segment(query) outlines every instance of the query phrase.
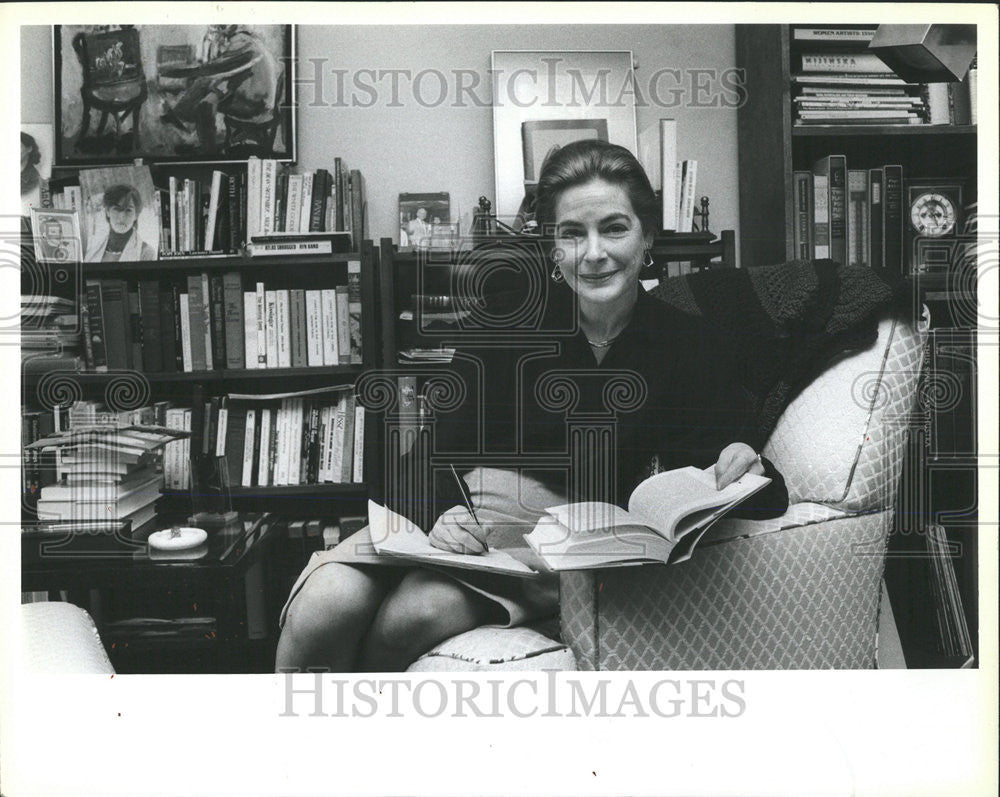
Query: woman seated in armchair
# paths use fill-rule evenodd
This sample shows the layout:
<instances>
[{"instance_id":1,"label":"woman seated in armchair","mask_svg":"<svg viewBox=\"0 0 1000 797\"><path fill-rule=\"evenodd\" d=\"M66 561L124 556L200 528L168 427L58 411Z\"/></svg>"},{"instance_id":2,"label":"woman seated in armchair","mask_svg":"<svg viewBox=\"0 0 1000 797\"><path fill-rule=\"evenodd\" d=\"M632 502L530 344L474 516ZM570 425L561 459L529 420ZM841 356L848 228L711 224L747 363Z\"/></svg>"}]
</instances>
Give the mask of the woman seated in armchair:
<instances>
[{"instance_id":1,"label":"woman seated in armchair","mask_svg":"<svg viewBox=\"0 0 1000 797\"><path fill-rule=\"evenodd\" d=\"M567 487L583 481L574 477L522 479L510 471L509 516L526 520L524 507L594 499L624 504L633 488L655 468L713 467L719 489L748 472L769 476L772 482L736 511L748 517L775 517L786 511L788 499L782 476L756 452L761 448L729 348L696 320L647 295L638 280L659 223L658 204L647 177L632 153L620 146L587 139L567 145L548 158L538 182L537 217L541 229L553 233L551 282L537 338L550 344L527 357L507 346L484 347L476 355L488 375L484 413L484 451L503 449L530 454L567 451L566 406L537 388L540 379L555 372L572 381L577 409L614 415L615 447L601 471L613 476L594 488ZM294 587L282 615L283 627L277 654L278 670L329 668L333 670L401 671L442 640L484 624L514 625L558 611L557 583L551 577L534 580L456 571L454 576L435 570L386 564L364 549L364 530L331 550L315 554ZM469 515L458 484L451 493L435 495L430 542L441 549L465 553L483 552L492 531L504 524L504 512ZM470 435L472 419L460 410L437 421L439 452ZM635 392L617 408L609 384L625 374ZM508 420L492 422L506 411Z\"/></svg>"}]
</instances>

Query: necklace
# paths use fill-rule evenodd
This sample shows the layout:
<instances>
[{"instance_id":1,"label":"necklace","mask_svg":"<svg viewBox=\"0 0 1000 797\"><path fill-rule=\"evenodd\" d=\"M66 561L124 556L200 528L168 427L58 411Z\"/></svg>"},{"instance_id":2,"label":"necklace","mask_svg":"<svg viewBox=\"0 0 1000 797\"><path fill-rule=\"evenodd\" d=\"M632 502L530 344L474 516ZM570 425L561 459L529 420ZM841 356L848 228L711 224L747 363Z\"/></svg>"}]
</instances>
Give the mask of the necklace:
<instances>
[{"instance_id":1,"label":"necklace","mask_svg":"<svg viewBox=\"0 0 1000 797\"><path fill-rule=\"evenodd\" d=\"M621 333L619 334L607 339L600 341L593 341L588 338L587 340L589 345L595 348L607 348L619 337Z\"/></svg>"}]
</instances>

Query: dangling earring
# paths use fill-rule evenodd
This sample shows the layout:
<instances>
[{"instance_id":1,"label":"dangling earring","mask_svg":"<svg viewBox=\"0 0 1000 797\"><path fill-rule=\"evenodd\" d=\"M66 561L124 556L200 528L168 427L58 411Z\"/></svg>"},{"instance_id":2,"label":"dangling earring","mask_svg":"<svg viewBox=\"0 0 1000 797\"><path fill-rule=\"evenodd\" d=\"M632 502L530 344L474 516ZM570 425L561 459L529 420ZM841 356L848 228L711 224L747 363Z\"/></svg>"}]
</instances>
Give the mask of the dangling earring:
<instances>
[{"instance_id":1,"label":"dangling earring","mask_svg":"<svg viewBox=\"0 0 1000 797\"><path fill-rule=\"evenodd\" d=\"M655 261L652 255L650 250L647 248L645 251L645 256L643 264L642 264L644 268L650 268L655 265Z\"/></svg>"},{"instance_id":2,"label":"dangling earring","mask_svg":"<svg viewBox=\"0 0 1000 797\"><path fill-rule=\"evenodd\" d=\"M551 273L551 278L554 283L560 283L564 281L564 277L561 271L556 265Z\"/></svg>"}]
</instances>

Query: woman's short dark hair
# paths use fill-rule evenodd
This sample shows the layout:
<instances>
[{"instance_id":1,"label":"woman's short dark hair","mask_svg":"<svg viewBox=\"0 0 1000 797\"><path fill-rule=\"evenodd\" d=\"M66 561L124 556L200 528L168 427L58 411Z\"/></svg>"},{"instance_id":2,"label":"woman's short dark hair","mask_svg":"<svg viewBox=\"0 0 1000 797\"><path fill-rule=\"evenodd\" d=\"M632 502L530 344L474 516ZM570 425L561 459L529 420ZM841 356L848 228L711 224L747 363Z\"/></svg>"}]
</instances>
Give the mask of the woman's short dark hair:
<instances>
[{"instance_id":1,"label":"woman's short dark hair","mask_svg":"<svg viewBox=\"0 0 1000 797\"><path fill-rule=\"evenodd\" d=\"M542 166L537 188L536 219L542 231L551 229L554 224L556 206L561 195L568 189L599 179L622 188L629 199L646 235L654 234L660 227L660 208L646 173L634 155L624 147L595 139L586 139L570 143L551 153Z\"/></svg>"},{"instance_id":2,"label":"woman's short dark hair","mask_svg":"<svg viewBox=\"0 0 1000 797\"><path fill-rule=\"evenodd\" d=\"M142 201L140 193L134 186L127 184L119 184L109 187L104 191L102 204L107 209L120 206L126 198L130 198L137 215L142 211Z\"/></svg>"}]
</instances>

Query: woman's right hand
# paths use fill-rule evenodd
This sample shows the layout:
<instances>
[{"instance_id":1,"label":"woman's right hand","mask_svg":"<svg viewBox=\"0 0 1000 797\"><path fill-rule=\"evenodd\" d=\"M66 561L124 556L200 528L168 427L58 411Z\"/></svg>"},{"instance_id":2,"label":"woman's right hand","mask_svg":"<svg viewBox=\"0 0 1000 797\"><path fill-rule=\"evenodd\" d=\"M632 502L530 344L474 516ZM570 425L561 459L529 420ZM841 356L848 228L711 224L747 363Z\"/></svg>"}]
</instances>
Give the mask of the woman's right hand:
<instances>
[{"instance_id":1,"label":"woman's right hand","mask_svg":"<svg viewBox=\"0 0 1000 797\"><path fill-rule=\"evenodd\" d=\"M487 530L478 524L465 506L454 506L446 511L440 516L429 534L429 541L433 546L446 551L463 554L481 554L487 551Z\"/></svg>"}]
</instances>

